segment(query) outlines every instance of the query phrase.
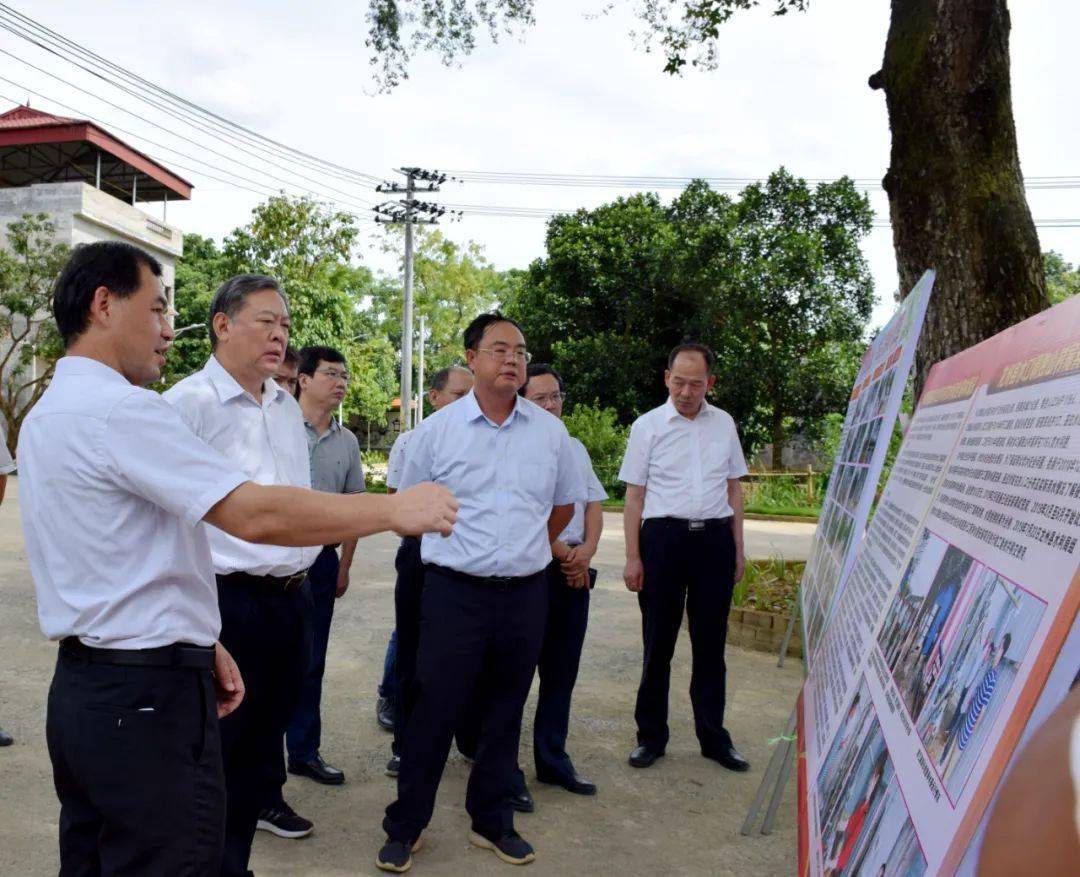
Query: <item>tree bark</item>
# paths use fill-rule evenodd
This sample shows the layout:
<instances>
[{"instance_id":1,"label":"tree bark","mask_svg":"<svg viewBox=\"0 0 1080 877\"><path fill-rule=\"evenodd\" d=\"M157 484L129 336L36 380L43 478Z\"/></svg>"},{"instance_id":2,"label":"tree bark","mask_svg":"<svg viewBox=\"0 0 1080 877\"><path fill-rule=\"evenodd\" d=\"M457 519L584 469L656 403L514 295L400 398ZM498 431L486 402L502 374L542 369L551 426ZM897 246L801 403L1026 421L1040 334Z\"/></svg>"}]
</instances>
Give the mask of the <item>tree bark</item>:
<instances>
[{"instance_id":1,"label":"tree bark","mask_svg":"<svg viewBox=\"0 0 1080 877\"><path fill-rule=\"evenodd\" d=\"M1048 307L1039 241L1024 193L1012 110L1009 59L1010 20L1006 0L891 0L891 19L882 70L870 78L871 88L884 88L892 137L890 167L882 183L888 195L902 294L906 296L926 268L936 268L937 277L916 359L917 395L932 365Z\"/></svg>"},{"instance_id":2,"label":"tree bark","mask_svg":"<svg viewBox=\"0 0 1080 877\"><path fill-rule=\"evenodd\" d=\"M784 428L783 416L779 411L779 403L775 403L771 427L771 467L773 471L779 471L783 469L782 455L786 436Z\"/></svg>"}]
</instances>

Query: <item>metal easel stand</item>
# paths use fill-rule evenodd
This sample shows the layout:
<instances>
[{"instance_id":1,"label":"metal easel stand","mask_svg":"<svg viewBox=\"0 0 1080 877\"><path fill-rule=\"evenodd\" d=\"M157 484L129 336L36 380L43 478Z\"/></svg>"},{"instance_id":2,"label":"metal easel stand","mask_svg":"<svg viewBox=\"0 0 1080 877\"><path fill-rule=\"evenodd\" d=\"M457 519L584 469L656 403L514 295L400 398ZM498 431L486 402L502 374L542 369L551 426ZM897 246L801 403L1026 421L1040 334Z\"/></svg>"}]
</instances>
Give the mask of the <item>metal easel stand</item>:
<instances>
[{"instance_id":1,"label":"metal easel stand","mask_svg":"<svg viewBox=\"0 0 1080 877\"><path fill-rule=\"evenodd\" d=\"M777 741L764 776L756 792L740 832L744 836L751 835L766 797L771 787L771 796L760 830L760 835L770 835L784 790L792 772L797 746L796 732L797 716L795 707L792 711L783 734Z\"/></svg>"},{"instance_id":2,"label":"metal easel stand","mask_svg":"<svg viewBox=\"0 0 1080 877\"><path fill-rule=\"evenodd\" d=\"M794 608L790 616L784 636L779 651L778 667L783 668L785 665L786 654L795 628L799 612L800 601L796 599Z\"/></svg>"}]
</instances>

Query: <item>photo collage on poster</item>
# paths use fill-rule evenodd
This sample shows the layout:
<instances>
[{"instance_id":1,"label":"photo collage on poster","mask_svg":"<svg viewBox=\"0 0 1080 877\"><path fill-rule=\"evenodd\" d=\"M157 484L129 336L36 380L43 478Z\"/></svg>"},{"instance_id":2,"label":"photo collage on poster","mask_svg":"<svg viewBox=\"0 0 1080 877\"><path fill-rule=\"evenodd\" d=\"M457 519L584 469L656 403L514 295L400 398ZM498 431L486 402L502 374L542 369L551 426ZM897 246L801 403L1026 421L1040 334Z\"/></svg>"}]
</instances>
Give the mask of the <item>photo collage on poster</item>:
<instances>
[{"instance_id":1,"label":"photo collage on poster","mask_svg":"<svg viewBox=\"0 0 1080 877\"><path fill-rule=\"evenodd\" d=\"M898 372L890 368L850 403L848 420L851 424L843 436L832 474L833 479L816 535L817 546L809 568L808 582L838 581L853 542L860 534L856 525L864 489L871 473L871 465L878 442L888 444L893 433L883 434L884 413L894 382L898 380ZM815 643L820 641L828 607L815 600L812 604L812 616L806 620L808 638Z\"/></svg>"},{"instance_id":2,"label":"photo collage on poster","mask_svg":"<svg viewBox=\"0 0 1080 877\"><path fill-rule=\"evenodd\" d=\"M855 694L817 776L815 786L816 803L815 814L819 825L821 873L830 877L848 877L861 874L897 877L922 877L927 864L899 784L895 780L895 768L889 756L870 692L864 681Z\"/></svg>"},{"instance_id":3,"label":"photo collage on poster","mask_svg":"<svg viewBox=\"0 0 1080 877\"><path fill-rule=\"evenodd\" d=\"M1080 298L1075 298L940 363L930 370L914 417L872 523L823 635L820 654L812 654L800 703L799 737L804 757L800 829L802 865L812 875L936 874L972 871L988 809L1019 744L1076 680L1080 658L1080 337Z\"/></svg>"},{"instance_id":4,"label":"photo collage on poster","mask_svg":"<svg viewBox=\"0 0 1080 877\"><path fill-rule=\"evenodd\" d=\"M908 716L916 729L930 763L952 805L958 801L1021 666L1045 612L1046 603L960 551L925 529L878 636L878 645Z\"/></svg>"},{"instance_id":5,"label":"photo collage on poster","mask_svg":"<svg viewBox=\"0 0 1080 877\"><path fill-rule=\"evenodd\" d=\"M811 550L800 587L803 640L808 653L815 651L830 615L837 592L849 570L857 543L863 534L899 409L934 280L934 272L926 272L866 351L848 405L840 441Z\"/></svg>"}]
</instances>

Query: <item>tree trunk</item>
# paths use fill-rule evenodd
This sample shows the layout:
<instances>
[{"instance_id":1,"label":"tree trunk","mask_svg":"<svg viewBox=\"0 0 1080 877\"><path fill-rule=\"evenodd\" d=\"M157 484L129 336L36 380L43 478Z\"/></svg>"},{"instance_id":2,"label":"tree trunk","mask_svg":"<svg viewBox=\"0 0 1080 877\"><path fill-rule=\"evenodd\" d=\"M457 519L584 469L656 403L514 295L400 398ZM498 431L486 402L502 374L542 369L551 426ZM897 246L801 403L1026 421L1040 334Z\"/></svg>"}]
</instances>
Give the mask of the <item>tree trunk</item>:
<instances>
[{"instance_id":1,"label":"tree trunk","mask_svg":"<svg viewBox=\"0 0 1080 877\"><path fill-rule=\"evenodd\" d=\"M783 468L782 455L785 440L784 419L782 415L778 413L779 403L774 408L771 429L771 469L774 471L779 471Z\"/></svg>"},{"instance_id":2,"label":"tree trunk","mask_svg":"<svg viewBox=\"0 0 1080 877\"><path fill-rule=\"evenodd\" d=\"M1009 47L1010 20L1006 0L892 0L891 19L882 70L870 78L871 88L884 88L892 136L891 162L883 184L888 196L902 295L907 295L925 269L936 268L937 277L916 359L916 390L918 394L932 365L1048 307L1039 241L1023 189L1011 102Z\"/></svg>"}]
</instances>

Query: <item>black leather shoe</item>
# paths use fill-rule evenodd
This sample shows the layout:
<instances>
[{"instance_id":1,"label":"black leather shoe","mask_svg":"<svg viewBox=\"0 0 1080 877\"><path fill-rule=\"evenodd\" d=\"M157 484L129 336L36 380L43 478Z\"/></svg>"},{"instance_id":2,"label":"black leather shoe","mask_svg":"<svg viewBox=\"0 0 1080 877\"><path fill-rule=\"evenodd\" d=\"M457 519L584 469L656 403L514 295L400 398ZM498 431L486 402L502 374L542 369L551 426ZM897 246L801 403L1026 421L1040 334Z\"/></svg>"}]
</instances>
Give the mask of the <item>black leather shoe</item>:
<instances>
[{"instance_id":1,"label":"black leather shoe","mask_svg":"<svg viewBox=\"0 0 1080 877\"><path fill-rule=\"evenodd\" d=\"M629 765L639 768L646 768L652 766L658 758L662 758L665 752L655 750L647 744L639 744L631 753L629 757Z\"/></svg>"},{"instance_id":2,"label":"black leather shoe","mask_svg":"<svg viewBox=\"0 0 1080 877\"><path fill-rule=\"evenodd\" d=\"M0 747L10 746L14 743L12 736L2 729L0 729Z\"/></svg>"},{"instance_id":3,"label":"black leather shoe","mask_svg":"<svg viewBox=\"0 0 1080 877\"><path fill-rule=\"evenodd\" d=\"M509 800L510 805L514 811L524 813L532 813L535 809L535 802L527 787L519 792L511 795Z\"/></svg>"},{"instance_id":4,"label":"black leather shoe","mask_svg":"<svg viewBox=\"0 0 1080 877\"><path fill-rule=\"evenodd\" d=\"M536 775L539 781L546 784L559 786L571 793L586 796L594 796L597 792L596 784L582 777L575 772L570 777L560 776L555 777Z\"/></svg>"},{"instance_id":5,"label":"black leather shoe","mask_svg":"<svg viewBox=\"0 0 1080 877\"><path fill-rule=\"evenodd\" d=\"M729 745L714 752L702 752L705 757L717 762L727 769L737 772L745 772L750 770L750 763L737 751L733 745Z\"/></svg>"},{"instance_id":6,"label":"black leather shoe","mask_svg":"<svg viewBox=\"0 0 1080 877\"><path fill-rule=\"evenodd\" d=\"M295 775L308 777L322 784L329 785L342 785L345 781L345 776L342 771L326 763L320 755L316 754L314 758L305 762L297 762L290 760L288 764L288 772Z\"/></svg>"},{"instance_id":7,"label":"black leather shoe","mask_svg":"<svg viewBox=\"0 0 1080 877\"><path fill-rule=\"evenodd\" d=\"M379 727L389 732L393 732L394 728L394 703L392 699L385 697L379 697L376 706L376 716Z\"/></svg>"}]
</instances>

